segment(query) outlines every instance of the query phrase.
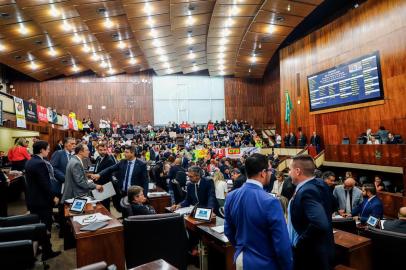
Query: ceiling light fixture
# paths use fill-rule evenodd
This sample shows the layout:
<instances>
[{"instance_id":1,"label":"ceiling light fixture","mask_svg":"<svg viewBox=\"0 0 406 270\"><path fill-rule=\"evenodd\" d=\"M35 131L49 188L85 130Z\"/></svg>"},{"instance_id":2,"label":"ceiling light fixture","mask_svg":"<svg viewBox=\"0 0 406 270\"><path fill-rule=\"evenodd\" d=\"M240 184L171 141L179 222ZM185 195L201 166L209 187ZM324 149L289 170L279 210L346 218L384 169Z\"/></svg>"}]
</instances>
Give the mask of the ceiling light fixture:
<instances>
[{"instance_id":1,"label":"ceiling light fixture","mask_svg":"<svg viewBox=\"0 0 406 270\"><path fill-rule=\"evenodd\" d=\"M145 3L144 12L148 14L150 17L152 10L152 9L151 5L147 2Z\"/></svg>"},{"instance_id":2,"label":"ceiling light fixture","mask_svg":"<svg viewBox=\"0 0 406 270\"><path fill-rule=\"evenodd\" d=\"M222 52L221 51L218 55L219 58L224 58L225 56L226 55Z\"/></svg>"},{"instance_id":3,"label":"ceiling light fixture","mask_svg":"<svg viewBox=\"0 0 406 270\"><path fill-rule=\"evenodd\" d=\"M151 16L148 16L147 22L148 24L151 28L154 27L154 21Z\"/></svg>"},{"instance_id":4,"label":"ceiling light fixture","mask_svg":"<svg viewBox=\"0 0 406 270\"><path fill-rule=\"evenodd\" d=\"M50 8L49 12L51 16L56 17L60 16L61 13L60 12L54 5L51 5Z\"/></svg>"},{"instance_id":5,"label":"ceiling light fixture","mask_svg":"<svg viewBox=\"0 0 406 270\"><path fill-rule=\"evenodd\" d=\"M133 57L131 57L129 61L131 65L133 65L137 63L137 60Z\"/></svg>"},{"instance_id":6,"label":"ceiling light fixture","mask_svg":"<svg viewBox=\"0 0 406 270\"><path fill-rule=\"evenodd\" d=\"M0 44L0 51L4 51L6 47L2 44Z\"/></svg>"},{"instance_id":7,"label":"ceiling light fixture","mask_svg":"<svg viewBox=\"0 0 406 270\"><path fill-rule=\"evenodd\" d=\"M218 64L223 65L225 63L224 59L219 59L217 62Z\"/></svg>"},{"instance_id":8,"label":"ceiling light fixture","mask_svg":"<svg viewBox=\"0 0 406 270\"><path fill-rule=\"evenodd\" d=\"M27 28L24 26L25 25L21 23L19 28L19 32L23 35L26 35L28 32Z\"/></svg>"},{"instance_id":9,"label":"ceiling light fixture","mask_svg":"<svg viewBox=\"0 0 406 270\"><path fill-rule=\"evenodd\" d=\"M112 70L111 66L108 70L109 75L110 74L113 74L115 72L113 68Z\"/></svg>"},{"instance_id":10,"label":"ceiling light fixture","mask_svg":"<svg viewBox=\"0 0 406 270\"><path fill-rule=\"evenodd\" d=\"M110 18L107 17L104 24L106 28L110 28L113 27L114 24L113 23L110 19Z\"/></svg>"},{"instance_id":11,"label":"ceiling light fixture","mask_svg":"<svg viewBox=\"0 0 406 270\"><path fill-rule=\"evenodd\" d=\"M49 55L54 56L56 55L56 52L53 47L50 47L50 48L48 52Z\"/></svg>"},{"instance_id":12,"label":"ceiling light fixture","mask_svg":"<svg viewBox=\"0 0 406 270\"><path fill-rule=\"evenodd\" d=\"M233 5L230 11L230 16L234 16L238 14L239 10L236 5Z\"/></svg>"},{"instance_id":13,"label":"ceiling light fixture","mask_svg":"<svg viewBox=\"0 0 406 270\"><path fill-rule=\"evenodd\" d=\"M30 64L31 69L35 70L36 68L37 70L38 66L33 60Z\"/></svg>"},{"instance_id":14,"label":"ceiling light fixture","mask_svg":"<svg viewBox=\"0 0 406 270\"><path fill-rule=\"evenodd\" d=\"M168 75L169 73L173 73L173 69L169 68L167 70Z\"/></svg>"},{"instance_id":15,"label":"ceiling light fixture","mask_svg":"<svg viewBox=\"0 0 406 270\"><path fill-rule=\"evenodd\" d=\"M268 33L272 34L275 30L275 26L273 25L269 25L267 31Z\"/></svg>"},{"instance_id":16,"label":"ceiling light fixture","mask_svg":"<svg viewBox=\"0 0 406 270\"><path fill-rule=\"evenodd\" d=\"M186 23L188 26L192 26L194 23L194 18L190 15L188 15L187 18Z\"/></svg>"},{"instance_id":17,"label":"ceiling light fixture","mask_svg":"<svg viewBox=\"0 0 406 270\"><path fill-rule=\"evenodd\" d=\"M90 51L90 47L86 44L84 44L82 48L83 51L85 52L89 52Z\"/></svg>"},{"instance_id":18,"label":"ceiling light fixture","mask_svg":"<svg viewBox=\"0 0 406 270\"><path fill-rule=\"evenodd\" d=\"M70 25L67 21L64 20L62 26L62 28L66 31L71 31L72 29L71 23Z\"/></svg>"},{"instance_id":19,"label":"ceiling light fixture","mask_svg":"<svg viewBox=\"0 0 406 270\"><path fill-rule=\"evenodd\" d=\"M170 68L170 64L167 62L165 62L164 65L165 68L169 69Z\"/></svg>"},{"instance_id":20,"label":"ceiling light fixture","mask_svg":"<svg viewBox=\"0 0 406 270\"><path fill-rule=\"evenodd\" d=\"M186 44L191 45L193 43L193 39L190 37L188 37L186 41Z\"/></svg>"},{"instance_id":21,"label":"ceiling light fixture","mask_svg":"<svg viewBox=\"0 0 406 270\"><path fill-rule=\"evenodd\" d=\"M155 47L160 47L162 44L160 40L156 39L154 39L152 43Z\"/></svg>"},{"instance_id":22,"label":"ceiling light fixture","mask_svg":"<svg viewBox=\"0 0 406 270\"><path fill-rule=\"evenodd\" d=\"M224 52L226 50L225 46L220 46L219 49L220 52Z\"/></svg>"},{"instance_id":23,"label":"ceiling light fixture","mask_svg":"<svg viewBox=\"0 0 406 270\"><path fill-rule=\"evenodd\" d=\"M225 75L225 72L224 71L220 71L219 73L221 76Z\"/></svg>"},{"instance_id":24,"label":"ceiling light fixture","mask_svg":"<svg viewBox=\"0 0 406 270\"><path fill-rule=\"evenodd\" d=\"M74 36L72 38L75 43L78 43L82 41L82 38L76 33L74 33Z\"/></svg>"},{"instance_id":25,"label":"ceiling light fixture","mask_svg":"<svg viewBox=\"0 0 406 270\"><path fill-rule=\"evenodd\" d=\"M254 53L250 59L251 63L255 63L257 59L256 58L256 54Z\"/></svg>"},{"instance_id":26,"label":"ceiling light fixture","mask_svg":"<svg viewBox=\"0 0 406 270\"><path fill-rule=\"evenodd\" d=\"M121 50L122 49L126 48L126 44L121 41L119 41L118 46Z\"/></svg>"},{"instance_id":27,"label":"ceiling light fixture","mask_svg":"<svg viewBox=\"0 0 406 270\"><path fill-rule=\"evenodd\" d=\"M76 72L80 69L75 65L73 65L72 68L73 71Z\"/></svg>"},{"instance_id":28,"label":"ceiling light fixture","mask_svg":"<svg viewBox=\"0 0 406 270\"><path fill-rule=\"evenodd\" d=\"M234 22L232 18L230 16L226 21L225 26L227 27L231 27L232 26Z\"/></svg>"},{"instance_id":29,"label":"ceiling light fixture","mask_svg":"<svg viewBox=\"0 0 406 270\"><path fill-rule=\"evenodd\" d=\"M158 34L156 30L155 29L151 29L150 31L150 35L154 38L157 38Z\"/></svg>"},{"instance_id":30,"label":"ceiling light fixture","mask_svg":"<svg viewBox=\"0 0 406 270\"><path fill-rule=\"evenodd\" d=\"M162 55L160 54L165 54L165 50L164 50L161 48L157 48L156 51L156 53Z\"/></svg>"},{"instance_id":31,"label":"ceiling light fixture","mask_svg":"<svg viewBox=\"0 0 406 270\"><path fill-rule=\"evenodd\" d=\"M222 72L225 68L224 65L220 65L219 68Z\"/></svg>"},{"instance_id":32,"label":"ceiling light fixture","mask_svg":"<svg viewBox=\"0 0 406 270\"><path fill-rule=\"evenodd\" d=\"M160 61L163 62L167 62L168 61L168 57L164 55L161 55L159 58Z\"/></svg>"},{"instance_id":33,"label":"ceiling light fixture","mask_svg":"<svg viewBox=\"0 0 406 270\"><path fill-rule=\"evenodd\" d=\"M102 68L106 68L108 66L106 62L104 61L103 60L100 64L100 65Z\"/></svg>"},{"instance_id":34,"label":"ceiling light fixture","mask_svg":"<svg viewBox=\"0 0 406 270\"><path fill-rule=\"evenodd\" d=\"M224 45L229 41L225 38L221 38L219 42L220 42L220 45Z\"/></svg>"},{"instance_id":35,"label":"ceiling light fixture","mask_svg":"<svg viewBox=\"0 0 406 270\"><path fill-rule=\"evenodd\" d=\"M193 71L197 71L198 69L197 65L195 64L197 63L194 63L192 69Z\"/></svg>"},{"instance_id":36,"label":"ceiling light fixture","mask_svg":"<svg viewBox=\"0 0 406 270\"><path fill-rule=\"evenodd\" d=\"M98 61L100 57L95 53L92 54L92 58L94 61Z\"/></svg>"},{"instance_id":37,"label":"ceiling light fixture","mask_svg":"<svg viewBox=\"0 0 406 270\"><path fill-rule=\"evenodd\" d=\"M196 56L194 52L191 50L189 53L188 58L191 59L195 59Z\"/></svg>"}]
</instances>

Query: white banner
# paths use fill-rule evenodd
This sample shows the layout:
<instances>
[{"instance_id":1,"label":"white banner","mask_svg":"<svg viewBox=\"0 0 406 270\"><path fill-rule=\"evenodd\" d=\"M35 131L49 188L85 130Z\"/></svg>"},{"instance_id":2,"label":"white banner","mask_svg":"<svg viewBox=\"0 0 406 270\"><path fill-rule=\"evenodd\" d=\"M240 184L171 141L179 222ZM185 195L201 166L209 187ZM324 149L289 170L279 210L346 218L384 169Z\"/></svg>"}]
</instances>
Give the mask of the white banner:
<instances>
[{"instance_id":1,"label":"white banner","mask_svg":"<svg viewBox=\"0 0 406 270\"><path fill-rule=\"evenodd\" d=\"M16 123L17 127L24 128L26 128L26 121L25 116L24 103L23 99L16 97L14 97L15 110L16 114Z\"/></svg>"}]
</instances>

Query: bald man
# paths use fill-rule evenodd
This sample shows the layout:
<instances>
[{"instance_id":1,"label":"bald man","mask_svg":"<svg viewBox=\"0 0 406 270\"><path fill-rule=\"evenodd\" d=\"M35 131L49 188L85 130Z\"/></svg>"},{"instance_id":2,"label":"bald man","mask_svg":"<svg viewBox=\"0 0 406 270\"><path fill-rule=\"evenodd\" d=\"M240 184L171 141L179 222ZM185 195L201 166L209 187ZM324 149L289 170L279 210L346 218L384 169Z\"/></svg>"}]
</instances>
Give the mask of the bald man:
<instances>
[{"instance_id":1,"label":"bald man","mask_svg":"<svg viewBox=\"0 0 406 270\"><path fill-rule=\"evenodd\" d=\"M363 199L362 192L359 188L355 187L356 181L351 177L345 180L343 185L339 185L334 188L333 195L337 203L338 209L338 213L342 216L346 216L351 213L352 210L362 203Z\"/></svg>"},{"instance_id":2,"label":"bald man","mask_svg":"<svg viewBox=\"0 0 406 270\"><path fill-rule=\"evenodd\" d=\"M399 210L398 215L398 219L396 220L388 220L384 221L383 226L383 228L384 230L396 232L406 234L406 207L401 207Z\"/></svg>"}]
</instances>

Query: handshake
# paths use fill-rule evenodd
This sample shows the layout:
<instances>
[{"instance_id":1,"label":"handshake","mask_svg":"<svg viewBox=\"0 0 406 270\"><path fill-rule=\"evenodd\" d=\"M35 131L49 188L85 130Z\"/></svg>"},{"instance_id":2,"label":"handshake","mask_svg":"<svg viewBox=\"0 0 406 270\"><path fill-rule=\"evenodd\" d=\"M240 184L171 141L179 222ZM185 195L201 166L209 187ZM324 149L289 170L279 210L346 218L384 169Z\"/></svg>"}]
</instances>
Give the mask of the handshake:
<instances>
[{"instance_id":1,"label":"handshake","mask_svg":"<svg viewBox=\"0 0 406 270\"><path fill-rule=\"evenodd\" d=\"M88 177L94 181L97 181L100 177L100 175L98 174L89 174ZM97 191L102 192L103 190L103 186L101 185L96 185L96 190L99 190Z\"/></svg>"}]
</instances>

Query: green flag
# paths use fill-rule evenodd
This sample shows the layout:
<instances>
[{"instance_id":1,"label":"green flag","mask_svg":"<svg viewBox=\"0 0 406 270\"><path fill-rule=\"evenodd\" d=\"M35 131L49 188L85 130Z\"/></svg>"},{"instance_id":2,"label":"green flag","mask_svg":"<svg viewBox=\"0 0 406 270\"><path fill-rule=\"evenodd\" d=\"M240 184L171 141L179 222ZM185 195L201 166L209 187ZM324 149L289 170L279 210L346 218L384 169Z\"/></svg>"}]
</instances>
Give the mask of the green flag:
<instances>
[{"instance_id":1,"label":"green flag","mask_svg":"<svg viewBox=\"0 0 406 270\"><path fill-rule=\"evenodd\" d=\"M292 101L291 101L288 91L286 91L285 94L286 99L285 116L285 120L288 124L289 126L290 124L290 118L291 112L293 109Z\"/></svg>"}]
</instances>

